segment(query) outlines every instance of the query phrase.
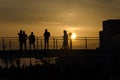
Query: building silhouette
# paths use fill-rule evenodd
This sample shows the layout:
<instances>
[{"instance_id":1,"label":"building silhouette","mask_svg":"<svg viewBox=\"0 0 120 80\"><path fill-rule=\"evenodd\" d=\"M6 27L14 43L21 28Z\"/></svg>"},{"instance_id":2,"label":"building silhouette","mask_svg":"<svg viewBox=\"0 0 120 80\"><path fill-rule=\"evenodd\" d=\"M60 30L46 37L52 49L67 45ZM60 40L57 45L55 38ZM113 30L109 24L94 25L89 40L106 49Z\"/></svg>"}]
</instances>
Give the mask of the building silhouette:
<instances>
[{"instance_id":1,"label":"building silhouette","mask_svg":"<svg viewBox=\"0 0 120 80\"><path fill-rule=\"evenodd\" d=\"M99 32L100 40L100 49L107 50L119 50L120 48L120 19L109 19L111 20L107 20L103 21L103 30Z\"/></svg>"}]
</instances>

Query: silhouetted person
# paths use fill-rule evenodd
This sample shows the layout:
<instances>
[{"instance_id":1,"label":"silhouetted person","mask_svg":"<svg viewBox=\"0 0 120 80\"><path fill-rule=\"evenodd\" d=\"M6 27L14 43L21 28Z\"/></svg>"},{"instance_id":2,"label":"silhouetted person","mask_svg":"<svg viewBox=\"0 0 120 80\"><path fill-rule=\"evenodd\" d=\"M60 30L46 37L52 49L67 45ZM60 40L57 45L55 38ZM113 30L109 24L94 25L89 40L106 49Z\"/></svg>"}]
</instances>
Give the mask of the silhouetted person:
<instances>
[{"instance_id":1,"label":"silhouetted person","mask_svg":"<svg viewBox=\"0 0 120 80\"><path fill-rule=\"evenodd\" d=\"M35 51L35 36L32 31L30 36L29 34L29 40L30 49L31 51L31 46L32 44Z\"/></svg>"},{"instance_id":2,"label":"silhouetted person","mask_svg":"<svg viewBox=\"0 0 120 80\"><path fill-rule=\"evenodd\" d=\"M68 40L68 35L66 30L62 31L64 32L63 41L62 49L69 49Z\"/></svg>"},{"instance_id":3,"label":"silhouetted person","mask_svg":"<svg viewBox=\"0 0 120 80\"><path fill-rule=\"evenodd\" d=\"M27 48L26 41L28 37L26 33L24 32L26 31L23 31L22 38L23 43L25 51Z\"/></svg>"},{"instance_id":4,"label":"silhouetted person","mask_svg":"<svg viewBox=\"0 0 120 80\"><path fill-rule=\"evenodd\" d=\"M70 31L69 35L70 39L70 49L72 49L72 40L71 36L72 38L72 33Z\"/></svg>"},{"instance_id":5,"label":"silhouetted person","mask_svg":"<svg viewBox=\"0 0 120 80\"><path fill-rule=\"evenodd\" d=\"M44 36L44 49L49 49L49 42L50 32L47 31L49 30L45 29Z\"/></svg>"},{"instance_id":6,"label":"silhouetted person","mask_svg":"<svg viewBox=\"0 0 120 80\"><path fill-rule=\"evenodd\" d=\"M19 42L19 49L22 50L23 44L23 40L22 36L23 38L23 33L21 29L19 33L18 32Z\"/></svg>"}]
</instances>

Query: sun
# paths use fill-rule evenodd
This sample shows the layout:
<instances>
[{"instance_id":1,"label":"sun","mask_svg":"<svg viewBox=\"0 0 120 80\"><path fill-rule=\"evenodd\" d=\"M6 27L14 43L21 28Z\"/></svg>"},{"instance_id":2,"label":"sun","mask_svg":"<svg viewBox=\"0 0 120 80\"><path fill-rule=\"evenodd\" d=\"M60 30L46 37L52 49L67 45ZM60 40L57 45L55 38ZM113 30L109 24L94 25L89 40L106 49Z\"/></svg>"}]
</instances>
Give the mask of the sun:
<instances>
[{"instance_id":1,"label":"sun","mask_svg":"<svg viewBox=\"0 0 120 80\"><path fill-rule=\"evenodd\" d=\"M73 32L71 38L74 39L76 38L76 34L74 33Z\"/></svg>"}]
</instances>

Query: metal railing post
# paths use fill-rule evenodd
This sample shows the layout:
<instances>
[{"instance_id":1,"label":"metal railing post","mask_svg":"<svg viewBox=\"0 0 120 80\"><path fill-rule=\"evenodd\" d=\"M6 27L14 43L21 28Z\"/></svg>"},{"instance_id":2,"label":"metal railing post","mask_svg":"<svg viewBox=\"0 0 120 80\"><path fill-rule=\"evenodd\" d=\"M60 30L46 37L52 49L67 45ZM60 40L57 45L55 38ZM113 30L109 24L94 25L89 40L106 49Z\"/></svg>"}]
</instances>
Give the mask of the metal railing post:
<instances>
[{"instance_id":1,"label":"metal railing post","mask_svg":"<svg viewBox=\"0 0 120 80\"><path fill-rule=\"evenodd\" d=\"M55 38L53 38L53 46L55 50Z\"/></svg>"},{"instance_id":2,"label":"metal railing post","mask_svg":"<svg viewBox=\"0 0 120 80\"><path fill-rule=\"evenodd\" d=\"M5 44L4 40L5 42L4 38L2 39L3 45L3 49L4 51L6 47Z\"/></svg>"},{"instance_id":3,"label":"metal railing post","mask_svg":"<svg viewBox=\"0 0 120 80\"><path fill-rule=\"evenodd\" d=\"M9 42L9 50L11 50L11 39Z\"/></svg>"},{"instance_id":4,"label":"metal railing post","mask_svg":"<svg viewBox=\"0 0 120 80\"><path fill-rule=\"evenodd\" d=\"M56 50L57 48L57 38L56 40Z\"/></svg>"},{"instance_id":5,"label":"metal railing post","mask_svg":"<svg viewBox=\"0 0 120 80\"><path fill-rule=\"evenodd\" d=\"M40 40L41 42L41 50L42 48L42 39Z\"/></svg>"},{"instance_id":6,"label":"metal railing post","mask_svg":"<svg viewBox=\"0 0 120 80\"><path fill-rule=\"evenodd\" d=\"M37 49L39 49L39 45L38 38L37 36Z\"/></svg>"},{"instance_id":7,"label":"metal railing post","mask_svg":"<svg viewBox=\"0 0 120 80\"><path fill-rule=\"evenodd\" d=\"M87 37L85 37L85 48L87 51Z\"/></svg>"}]
</instances>

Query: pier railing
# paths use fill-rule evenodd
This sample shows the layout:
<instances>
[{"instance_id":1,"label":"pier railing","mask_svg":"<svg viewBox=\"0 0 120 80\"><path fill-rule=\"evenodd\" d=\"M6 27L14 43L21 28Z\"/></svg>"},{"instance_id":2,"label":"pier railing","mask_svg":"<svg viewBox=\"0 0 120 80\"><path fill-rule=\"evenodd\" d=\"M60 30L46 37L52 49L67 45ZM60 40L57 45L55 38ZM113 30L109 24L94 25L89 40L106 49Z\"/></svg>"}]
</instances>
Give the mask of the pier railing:
<instances>
[{"instance_id":1,"label":"pier railing","mask_svg":"<svg viewBox=\"0 0 120 80\"><path fill-rule=\"evenodd\" d=\"M95 48L99 47L99 38L97 37L77 37L74 39L72 39L72 49L97 49ZM18 37L0 37L0 50L19 50L19 42ZM61 48L63 44L63 38L61 37L50 37L49 42L49 49L61 49ZM36 37L35 45L36 49L44 49L44 37ZM27 38L27 49L29 49L29 41ZM70 44L70 39L68 42L69 46ZM24 49L24 46L23 47Z\"/></svg>"}]
</instances>

